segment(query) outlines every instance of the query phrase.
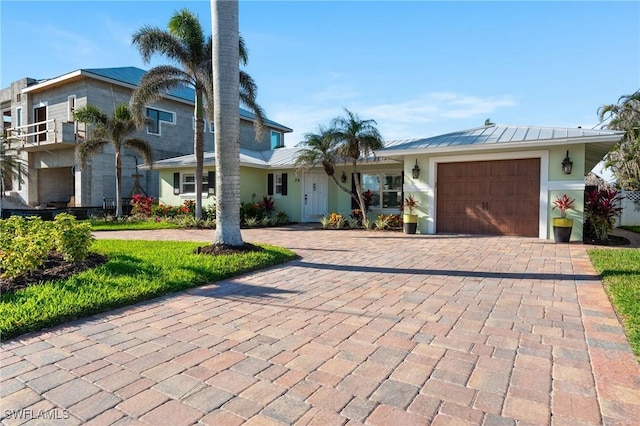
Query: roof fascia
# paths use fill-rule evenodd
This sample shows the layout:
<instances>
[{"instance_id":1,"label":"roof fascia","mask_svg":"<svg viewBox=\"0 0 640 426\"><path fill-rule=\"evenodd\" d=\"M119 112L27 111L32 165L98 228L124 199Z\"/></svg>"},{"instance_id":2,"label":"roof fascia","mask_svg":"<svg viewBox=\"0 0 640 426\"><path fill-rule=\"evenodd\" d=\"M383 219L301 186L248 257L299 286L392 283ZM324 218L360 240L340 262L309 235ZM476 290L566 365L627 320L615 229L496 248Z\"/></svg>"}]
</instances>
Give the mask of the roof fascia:
<instances>
[{"instance_id":1,"label":"roof fascia","mask_svg":"<svg viewBox=\"0 0 640 426\"><path fill-rule=\"evenodd\" d=\"M521 142L515 142L495 144L461 145L432 148L397 149L376 151L376 155L383 156L413 155L422 154L428 154L446 152L480 151L500 149L521 148L537 148L546 146L561 145L586 144L590 143L609 142L617 143L622 138L623 134L618 134L595 136L574 138L550 139L525 143Z\"/></svg>"}]
</instances>

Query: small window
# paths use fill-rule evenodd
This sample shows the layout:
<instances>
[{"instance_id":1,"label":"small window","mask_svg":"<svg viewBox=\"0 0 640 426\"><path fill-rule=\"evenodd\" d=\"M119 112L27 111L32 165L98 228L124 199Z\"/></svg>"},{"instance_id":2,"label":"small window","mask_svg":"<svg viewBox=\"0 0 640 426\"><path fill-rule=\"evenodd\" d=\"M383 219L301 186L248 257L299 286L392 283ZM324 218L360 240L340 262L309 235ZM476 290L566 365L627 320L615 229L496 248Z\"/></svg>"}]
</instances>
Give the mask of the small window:
<instances>
[{"instance_id":1,"label":"small window","mask_svg":"<svg viewBox=\"0 0 640 426\"><path fill-rule=\"evenodd\" d=\"M22 126L22 107L17 107L16 110L16 127L18 127L18 128Z\"/></svg>"},{"instance_id":2,"label":"small window","mask_svg":"<svg viewBox=\"0 0 640 426\"><path fill-rule=\"evenodd\" d=\"M16 102L21 102L21 93L17 93L16 96Z\"/></svg>"},{"instance_id":3,"label":"small window","mask_svg":"<svg viewBox=\"0 0 640 426\"><path fill-rule=\"evenodd\" d=\"M180 193L195 194L196 190L195 174L191 173L192 174L182 174L182 183L181 187L182 189ZM203 175L203 181L202 185L203 189L202 192L205 193L207 192L208 184L208 175Z\"/></svg>"},{"instance_id":4,"label":"small window","mask_svg":"<svg viewBox=\"0 0 640 426\"><path fill-rule=\"evenodd\" d=\"M286 196L288 192L288 173L283 173L279 174L269 173L267 176L267 195L272 196L274 195L279 196Z\"/></svg>"},{"instance_id":5,"label":"small window","mask_svg":"<svg viewBox=\"0 0 640 426\"><path fill-rule=\"evenodd\" d=\"M67 121L69 122L73 122L74 120L74 114L76 107L76 95L72 95L68 97L68 116Z\"/></svg>"},{"instance_id":6,"label":"small window","mask_svg":"<svg viewBox=\"0 0 640 426\"><path fill-rule=\"evenodd\" d=\"M283 147L282 133L276 131L272 131L271 134L271 149L275 149L278 148Z\"/></svg>"},{"instance_id":7,"label":"small window","mask_svg":"<svg viewBox=\"0 0 640 426\"><path fill-rule=\"evenodd\" d=\"M175 122L174 117L174 113L166 111L156 109L152 108L146 108L147 116L150 120L147 126L147 133L153 134L160 135L161 123L168 123L172 124Z\"/></svg>"},{"instance_id":8,"label":"small window","mask_svg":"<svg viewBox=\"0 0 640 426\"><path fill-rule=\"evenodd\" d=\"M204 131L206 132L208 128L210 133L214 133L214 125L212 122L208 122L205 118L204 121ZM192 116L192 129L195 130L195 118L196 117Z\"/></svg>"}]
</instances>

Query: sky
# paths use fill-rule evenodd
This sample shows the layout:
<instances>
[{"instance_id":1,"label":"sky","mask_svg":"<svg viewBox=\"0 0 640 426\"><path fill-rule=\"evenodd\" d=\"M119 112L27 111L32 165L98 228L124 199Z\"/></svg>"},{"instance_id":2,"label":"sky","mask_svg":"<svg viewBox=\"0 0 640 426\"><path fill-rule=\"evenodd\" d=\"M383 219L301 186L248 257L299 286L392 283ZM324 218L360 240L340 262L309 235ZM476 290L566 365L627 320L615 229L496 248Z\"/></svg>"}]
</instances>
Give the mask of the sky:
<instances>
[{"instance_id":1,"label":"sky","mask_svg":"<svg viewBox=\"0 0 640 426\"><path fill-rule=\"evenodd\" d=\"M270 118L294 130L285 136L286 146L295 146L308 133L344 114L345 107L363 119L374 119L385 140L420 138L482 126L487 118L498 124L591 128L598 125L597 108L640 89L640 2L586 1L445 1L239 1L241 33L250 51L247 71L259 85L258 101ZM97 68L135 66L145 69L168 62L162 57L154 57L149 65L144 63L131 41L132 34L145 25L165 29L174 11L187 7L198 16L208 36L211 26L209 1L60 1L0 0L0 87L25 77L48 79L82 68Z\"/></svg>"}]
</instances>

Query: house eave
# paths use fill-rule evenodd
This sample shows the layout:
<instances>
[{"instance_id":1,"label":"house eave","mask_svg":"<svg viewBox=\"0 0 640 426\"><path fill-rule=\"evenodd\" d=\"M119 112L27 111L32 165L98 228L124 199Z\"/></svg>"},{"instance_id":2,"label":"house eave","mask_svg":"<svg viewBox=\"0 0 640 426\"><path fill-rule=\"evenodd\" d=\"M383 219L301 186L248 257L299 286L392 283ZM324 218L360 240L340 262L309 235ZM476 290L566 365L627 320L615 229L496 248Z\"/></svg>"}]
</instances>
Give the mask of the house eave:
<instances>
[{"instance_id":1,"label":"house eave","mask_svg":"<svg viewBox=\"0 0 640 426\"><path fill-rule=\"evenodd\" d=\"M438 147L427 147L400 149L378 150L375 155L390 157L400 157L408 155L450 153L476 151L481 151L509 149L524 149L545 147L549 147L559 145L568 145L598 143L608 143L616 144L621 138L623 134L617 135L609 135L573 138L550 139L527 142L510 142L495 144L486 143L473 145L450 145Z\"/></svg>"}]
</instances>

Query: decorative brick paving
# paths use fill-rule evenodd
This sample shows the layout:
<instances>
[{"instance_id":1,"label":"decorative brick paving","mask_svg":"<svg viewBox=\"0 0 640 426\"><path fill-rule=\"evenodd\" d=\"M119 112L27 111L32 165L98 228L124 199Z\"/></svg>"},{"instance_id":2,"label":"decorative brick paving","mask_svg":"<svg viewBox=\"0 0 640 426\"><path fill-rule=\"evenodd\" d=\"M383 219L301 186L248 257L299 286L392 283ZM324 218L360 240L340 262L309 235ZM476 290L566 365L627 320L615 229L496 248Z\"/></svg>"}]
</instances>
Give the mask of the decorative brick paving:
<instances>
[{"instance_id":1,"label":"decorative brick paving","mask_svg":"<svg viewBox=\"0 0 640 426\"><path fill-rule=\"evenodd\" d=\"M285 246L297 252L301 258L284 265L117 310L2 343L0 350L0 416L3 424L23 423L16 416L49 413L65 417L66 424L149 424L257 425L298 424L442 425L461 424L490 425L565 425L636 424L640 416L640 369L583 246L559 244L526 238L403 235L398 233L321 231L302 227L243 231L246 240ZM163 230L148 232L119 232L116 237L208 241L212 231ZM99 233L98 238L113 237L108 233Z\"/></svg>"}]
</instances>

